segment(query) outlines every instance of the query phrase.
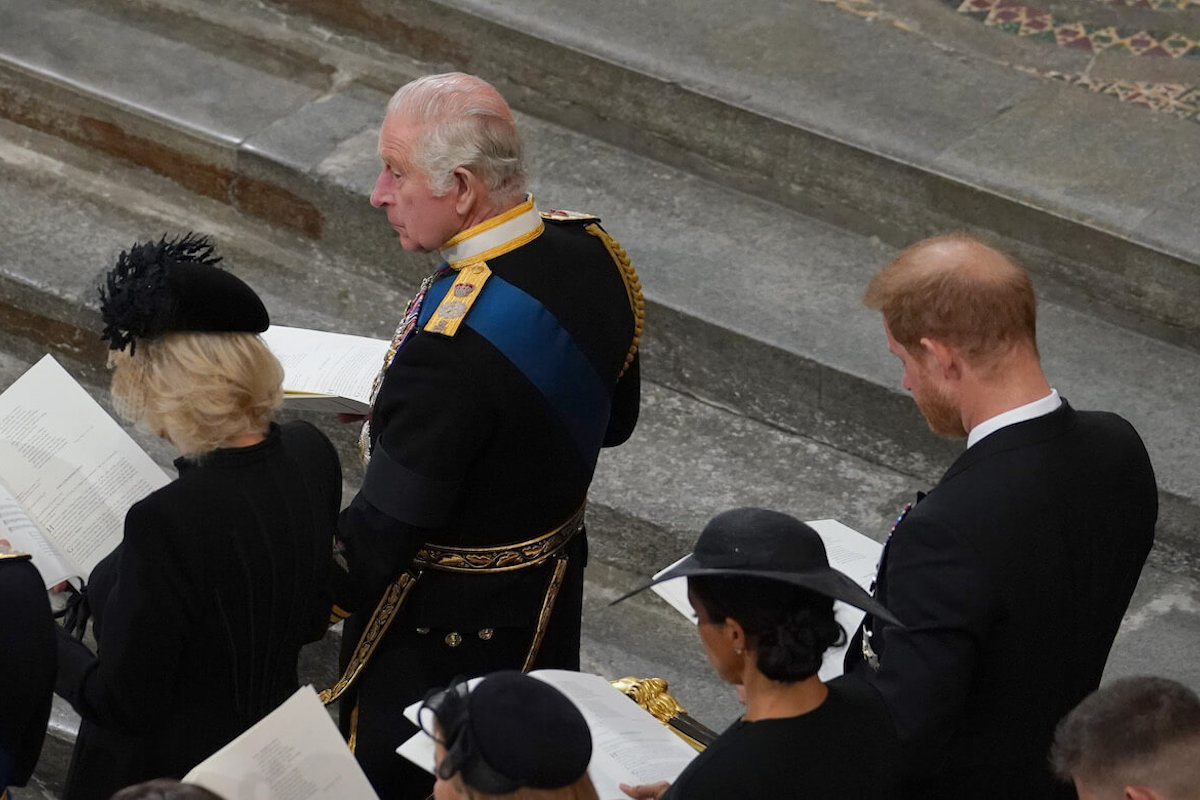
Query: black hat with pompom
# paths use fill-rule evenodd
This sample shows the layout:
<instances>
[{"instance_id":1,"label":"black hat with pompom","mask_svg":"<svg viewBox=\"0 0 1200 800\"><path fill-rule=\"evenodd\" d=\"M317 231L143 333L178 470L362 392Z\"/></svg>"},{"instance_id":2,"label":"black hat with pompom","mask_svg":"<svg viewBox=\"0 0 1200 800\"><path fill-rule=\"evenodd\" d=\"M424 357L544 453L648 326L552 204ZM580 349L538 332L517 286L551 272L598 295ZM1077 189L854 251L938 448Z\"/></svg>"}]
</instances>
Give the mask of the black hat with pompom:
<instances>
[{"instance_id":1,"label":"black hat with pompom","mask_svg":"<svg viewBox=\"0 0 1200 800\"><path fill-rule=\"evenodd\" d=\"M237 332L262 333L269 325L269 317L261 300L253 290L239 278L215 266L220 260L209 237L190 233L181 237L136 243L118 257L117 263L105 276L99 290L101 312L104 324L102 338L108 340L110 349L123 351L128 344L132 355L139 339L153 339L172 332Z\"/></svg>"}]
</instances>

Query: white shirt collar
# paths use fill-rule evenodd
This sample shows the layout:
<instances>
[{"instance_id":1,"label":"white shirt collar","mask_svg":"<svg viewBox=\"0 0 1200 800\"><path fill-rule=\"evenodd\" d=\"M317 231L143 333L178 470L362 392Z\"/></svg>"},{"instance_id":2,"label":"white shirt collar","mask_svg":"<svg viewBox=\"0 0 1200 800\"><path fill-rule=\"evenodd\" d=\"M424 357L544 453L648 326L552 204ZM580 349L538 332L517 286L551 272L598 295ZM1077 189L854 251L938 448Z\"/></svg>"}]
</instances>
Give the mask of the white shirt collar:
<instances>
[{"instance_id":1,"label":"white shirt collar","mask_svg":"<svg viewBox=\"0 0 1200 800\"><path fill-rule=\"evenodd\" d=\"M531 195L527 195L526 200L512 209L459 233L439 248L441 255L452 268L464 260L494 257L536 237L543 230L543 223Z\"/></svg>"},{"instance_id":2,"label":"white shirt collar","mask_svg":"<svg viewBox=\"0 0 1200 800\"><path fill-rule=\"evenodd\" d=\"M1014 408L981 422L971 430L968 437L967 446L969 448L987 436L1002 428L1049 414L1059 408L1062 402L1057 390L1051 389L1050 394L1033 402Z\"/></svg>"}]
</instances>

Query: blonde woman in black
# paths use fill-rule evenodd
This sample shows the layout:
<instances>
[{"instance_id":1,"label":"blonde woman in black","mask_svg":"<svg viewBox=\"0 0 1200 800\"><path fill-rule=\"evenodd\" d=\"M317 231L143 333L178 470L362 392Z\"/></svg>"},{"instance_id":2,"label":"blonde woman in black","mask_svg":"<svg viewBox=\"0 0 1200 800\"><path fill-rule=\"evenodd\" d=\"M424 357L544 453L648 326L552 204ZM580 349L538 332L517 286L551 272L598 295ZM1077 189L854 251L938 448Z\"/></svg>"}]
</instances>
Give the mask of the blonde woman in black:
<instances>
[{"instance_id":1,"label":"blonde woman in black","mask_svg":"<svg viewBox=\"0 0 1200 800\"><path fill-rule=\"evenodd\" d=\"M178 777L274 709L297 688L297 660L301 645L322 635L328 620L332 538L340 502L341 478L337 455L324 435L306 423L274 424L270 416L281 401L282 369L256 334L268 327L268 314L256 294L242 281L215 266L218 260L208 240L191 237L138 244L122 255L100 291L105 336L113 350L113 397L122 413L170 442L180 454L177 479L134 505L126 515L124 541L90 576L89 589L98 653L60 631L57 690L84 718L67 781L66 800L102 800L124 786L159 777Z\"/></svg>"}]
</instances>

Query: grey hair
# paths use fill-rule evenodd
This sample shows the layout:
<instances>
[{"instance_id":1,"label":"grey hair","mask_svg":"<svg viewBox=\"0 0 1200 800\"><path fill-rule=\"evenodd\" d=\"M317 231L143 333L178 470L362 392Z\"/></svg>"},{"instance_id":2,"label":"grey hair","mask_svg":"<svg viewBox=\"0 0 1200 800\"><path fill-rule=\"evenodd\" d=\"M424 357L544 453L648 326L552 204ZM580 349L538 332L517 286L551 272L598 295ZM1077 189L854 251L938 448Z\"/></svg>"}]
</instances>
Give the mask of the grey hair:
<instances>
[{"instance_id":1,"label":"grey hair","mask_svg":"<svg viewBox=\"0 0 1200 800\"><path fill-rule=\"evenodd\" d=\"M406 121L424 128L411 153L412 166L424 173L434 196L442 196L450 189L454 168L466 167L483 181L490 198L499 202L516 201L524 196L528 180L523 158L523 145L511 111L501 95L485 80L463 73L445 73L421 77L399 88L387 105L386 116L402 115Z\"/></svg>"},{"instance_id":2,"label":"grey hair","mask_svg":"<svg viewBox=\"0 0 1200 800\"><path fill-rule=\"evenodd\" d=\"M1122 797L1124 786L1139 785L1153 788L1169 800L1197 798L1196 787L1200 785L1200 700L1194 692L1176 681L1158 677L1130 677L1117 680L1089 695L1058 724L1050 756L1051 767L1064 782L1074 778L1101 796Z\"/></svg>"}]
</instances>

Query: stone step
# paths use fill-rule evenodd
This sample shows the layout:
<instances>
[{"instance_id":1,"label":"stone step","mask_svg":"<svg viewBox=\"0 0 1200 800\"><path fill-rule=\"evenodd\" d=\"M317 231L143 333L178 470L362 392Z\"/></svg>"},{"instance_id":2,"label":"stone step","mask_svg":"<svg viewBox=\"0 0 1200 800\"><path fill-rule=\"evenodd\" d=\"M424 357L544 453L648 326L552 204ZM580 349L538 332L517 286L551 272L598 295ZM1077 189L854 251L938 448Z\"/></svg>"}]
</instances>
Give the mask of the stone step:
<instances>
[{"instance_id":1,"label":"stone step","mask_svg":"<svg viewBox=\"0 0 1200 800\"><path fill-rule=\"evenodd\" d=\"M732 505L756 503L811 517L837 516L860 530L882 532L895 507L911 492L909 476L677 392L647 380L641 425L630 444L602 455L588 516L592 543L587 592L584 667L614 677L631 674L660 676L683 688L679 698L699 717L718 725L736 713L731 694L709 672L687 623L650 596L631 601L618 612L606 603L686 551L706 518ZM109 408L92 291L97 276L133 238L188 227L215 232L230 266L259 288L278 321L384 335L392 321L371 316L395 312L395 291L339 267L305 241L242 220L223 204L188 195L167 180L134 171L114 184L108 161L94 157L95 174L79 170L68 192L60 176L72 173L71 164L13 142L25 135L30 144L53 145L43 137L0 124L0 160L6 180L0 186L0 230L3 298L23 314L24 328L9 329L0 358L0 385L7 385L48 349ZM38 778L52 795L63 780L78 721L72 711L59 704ZM302 676L322 686L330 683L338 639L336 630L304 657ZM309 416L336 440L347 470L346 497L355 490L359 473L353 455L354 432L325 418ZM167 469L173 454L160 440L135 429L129 432ZM643 484L630 491L631 475L652 476L656 491ZM58 144L59 156L72 148Z\"/></svg>"},{"instance_id":2,"label":"stone step","mask_svg":"<svg viewBox=\"0 0 1200 800\"><path fill-rule=\"evenodd\" d=\"M244 212L317 236L322 249L339 252L369 277L383 278L390 265L411 280L428 268L428 260L400 257L388 232L362 200L376 168L373 143L382 96L370 86L393 86L417 68L411 64L388 68L378 54L343 36L327 46L300 23L257 4L219 3L208 22L189 17L187 45L165 35L194 4L146 3L135 8L136 19L104 17L89 6L12 0L7 38L0 40L8 68L8 115L27 124L148 167ZM658 350L679 388L747 408L749 413L880 457L932 475L950 450L910 425L911 411L876 348L857 341L870 327L839 331L843 319L858 325L866 318L854 299L873 267L894 251L890 247L753 199L540 120L525 118L542 194L556 204L601 209L639 259L665 346ZM777 344L805 351L790 369L752 376L738 373L743 365L777 361ZM678 342L708 337L726 344L713 358L679 357ZM833 357L807 344L826 339L821 348L874 353L825 371ZM1071 293L1048 277L1038 284L1044 298ZM728 388L773 382L780 391L747 393ZM728 335L750 329L754 343ZM811 325L797 329L798 308ZM138 58L112 58L114 52L138 54ZM878 440L896 444L879 452ZM65 39L80 49L56 46ZM216 51L238 54L235 62ZM1184 283L1177 295L1191 297Z\"/></svg>"},{"instance_id":3,"label":"stone step","mask_svg":"<svg viewBox=\"0 0 1200 800\"><path fill-rule=\"evenodd\" d=\"M23 29L0 27L0 85L9 86L0 106L23 125L9 129L18 142L61 137L39 149L55 151L75 178L103 157L106 170L131 161L192 190L176 203L194 204L199 193L227 212L219 215L225 227L261 218L266 251L286 249L279 241L293 241L297 255L263 267L270 276L281 261L289 266L263 286L325 293L323 316L303 309L295 321L372 335L387 335L405 287L430 268L430 259L401 255L378 212L363 202L377 168L373 142L386 94L345 76L325 90L313 87L315 71L282 77L266 71L260 60L233 61L86 8L53 0L36 7L14 0L10 18L25 24ZM872 272L896 250L874 238L840 228L533 116L520 118L528 137L537 191L545 204L600 211L641 270L649 303L646 368L653 381L933 481L956 447L926 433L905 393L898 388L897 367L881 345L876 316L858 306L862 288ZM1146 437L1163 483L1164 533L1186 549L1198 536L1198 411L1189 393L1200 375L1197 352L1117 325L1058 302L1045 302L1041 314L1047 370L1059 388L1079 407L1104 407L1126 414ZM73 315L89 313L79 300L86 290L72 255L49 283L42 268L27 276L10 276L1 299L19 309L41 309L69 329ZM34 215L17 207L21 235L12 242L28 240L28 231L57 225L56 211ZM130 170L147 184L136 203L151 209L171 195L152 175ZM1038 291L1052 299L1061 294L1052 278L1040 277ZM123 191L122 178L96 187L104 198ZM151 54L150 64L110 57L111 52ZM55 182L52 171L25 170L44 185Z\"/></svg>"},{"instance_id":4,"label":"stone step","mask_svg":"<svg viewBox=\"0 0 1200 800\"><path fill-rule=\"evenodd\" d=\"M923 480L712 402L655 382L648 360L644 413L632 442L603 454L593 489L589 523L593 542L585 611L584 656L586 668L614 677L628 673L666 677L695 716L718 728L737 713L730 694L709 672L688 626L654 598L645 595L615 610L605 603L686 550L702 523L716 511L744 503L781 508L809 518L834 516L871 535L881 536L895 511ZM189 195L170 182L91 154L91 172L76 167L84 158L72 148L9 124L0 131L0 239L5 303L24 314L24 328L9 328L0 358L0 380L5 386L45 350L52 349L104 404L103 353L94 335L98 322L90 291L96 275L134 238L187 227L213 232L221 240L230 265L259 288L280 321L385 335L405 291L371 281L303 239L242 218L222 203ZM1154 555L1160 590L1151 589L1129 636L1137 651L1113 654L1137 665L1144 652L1161 652L1166 660L1180 657L1165 632L1188 632L1193 621L1187 605L1192 577L1166 573L1181 566L1168 547L1159 546ZM68 710L59 708L39 776L50 798L61 784L77 722ZM337 642L336 632L307 656L302 674L318 683L328 683ZM347 494L356 487L351 431L323 419L315 419L338 442L348 469ZM162 465L170 464L171 452L153 437L131 431Z\"/></svg>"},{"instance_id":5,"label":"stone step","mask_svg":"<svg viewBox=\"0 0 1200 800\"><path fill-rule=\"evenodd\" d=\"M584 667L612 677L630 673L665 677L696 717L717 728L736 714L736 704L705 664L692 630L655 598L644 595L614 610L606 602L685 551L708 516L731 505L762 504L812 518L832 515L877 538L910 492L931 482L956 449L925 435L879 339L876 320L856 302L869 273L896 251L891 245L743 193L697 175L720 176L721 169L685 171L537 117L522 116L535 164L537 193L554 205L600 211L640 265L652 311L645 351L646 394L642 423L630 444L602 455L589 512L593 559L588 574L584 637ZM289 16L279 28L251 26L226 46L237 62L177 44L162 2L137 5L139 32L122 19L106 27L108 5L39 4L60 17L21 27L33 11L14 0L0 11L0 109L21 124L0 123L0 314L6 335L0 348L2 385L49 348L103 400L103 352L95 338L94 278L130 240L173 229L213 232L234 267L261 291L279 322L385 337L427 260L403 256L363 197L375 175L374 132L387 90L425 68L406 63L375 72L381 57L339 37L336 62ZM1043 304L1043 349L1054 383L1079 406L1114 408L1134 421L1148 441L1164 488L1161 536L1110 663L1112 675L1150 669L1196 683L1197 567L1196 411L1190 397L1200 375L1194 352L1089 316L1071 305ZM53 798L73 736L72 717L59 714L44 762L44 796ZM125 59L102 60L105 51L117 54L155 52L151 81L122 70ZM336 632L305 661L304 676L327 681ZM352 431L318 420L341 447L353 492ZM1038 289L1059 299L1072 293L1043 275ZM190 25L188 36L230 35L215 21L209 33ZM171 455L159 442L141 438L163 464Z\"/></svg>"},{"instance_id":6,"label":"stone step","mask_svg":"<svg viewBox=\"0 0 1200 800\"><path fill-rule=\"evenodd\" d=\"M1040 274L1055 280L1056 299L1194 347L1200 342L1200 241L1191 231L1200 173L1194 154L1195 95L1200 73L1193 59L1118 59L984 30L953 4L903 0L844 0L781 5L775 0L748 0L732 18L717 0L668 0L660 3L546 4L533 0L350 0L346 2L217 0L196 5L185 0L144 0L136 6L95 0L102 12L177 35L186 29L189 44L220 54L230 53L330 91L350 80L391 90L398 74L457 67L489 77L522 110L899 247L930 233L963 227L993 233ZM1187 95L1173 107L1186 120L1116 101L1137 93ZM1103 24L1145 24L1145 9L1105 9ZM1181 16L1162 13L1157 22L1173 26ZM1157 81L1156 88L1121 81Z\"/></svg>"}]
</instances>

